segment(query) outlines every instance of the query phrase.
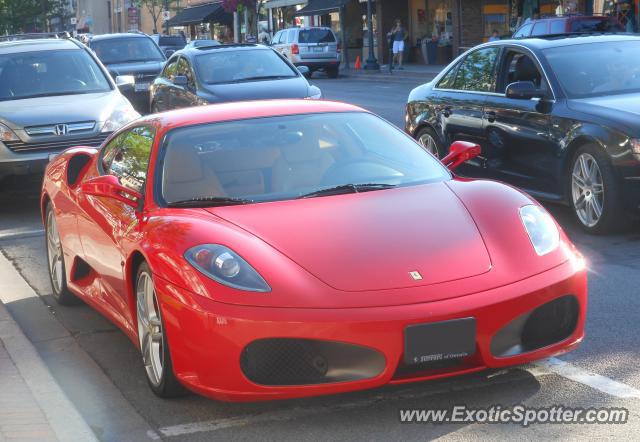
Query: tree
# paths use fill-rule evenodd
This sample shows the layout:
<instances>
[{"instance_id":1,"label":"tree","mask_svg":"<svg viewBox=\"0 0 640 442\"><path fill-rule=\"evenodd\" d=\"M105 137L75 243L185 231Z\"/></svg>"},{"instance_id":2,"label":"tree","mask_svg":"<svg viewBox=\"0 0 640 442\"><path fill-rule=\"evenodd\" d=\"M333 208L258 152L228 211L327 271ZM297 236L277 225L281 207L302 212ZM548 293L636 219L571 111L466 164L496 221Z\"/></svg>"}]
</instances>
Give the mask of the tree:
<instances>
[{"instance_id":1,"label":"tree","mask_svg":"<svg viewBox=\"0 0 640 442\"><path fill-rule=\"evenodd\" d=\"M243 13L246 8L248 20L248 25L246 33L254 35L257 39L258 33L258 14L265 0L223 0L223 7L228 12L234 12Z\"/></svg>"},{"instance_id":2,"label":"tree","mask_svg":"<svg viewBox=\"0 0 640 442\"><path fill-rule=\"evenodd\" d=\"M141 8L145 8L149 13L153 21L153 33L158 35L158 22L161 17L163 12L171 10L170 5L175 1L171 0L134 0L133 3L136 7Z\"/></svg>"},{"instance_id":3,"label":"tree","mask_svg":"<svg viewBox=\"0 0 640 442\"><path fill-rule=\"evenodd\" d=\"M63 0L0 0L0 34L11 34L25 32L44 32L49 31L49 20L54 17L59 17L63 16L67 1Z\"/></svg>"}]
</instances>

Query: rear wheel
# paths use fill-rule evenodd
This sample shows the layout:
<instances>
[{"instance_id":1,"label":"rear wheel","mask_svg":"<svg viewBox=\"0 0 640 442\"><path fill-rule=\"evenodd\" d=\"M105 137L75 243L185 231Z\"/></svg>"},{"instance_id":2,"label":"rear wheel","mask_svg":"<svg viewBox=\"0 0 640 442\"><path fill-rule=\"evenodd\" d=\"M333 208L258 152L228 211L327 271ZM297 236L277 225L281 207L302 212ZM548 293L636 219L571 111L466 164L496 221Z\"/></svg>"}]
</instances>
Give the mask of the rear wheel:
<instances>
[{"instance_id":1,"label":"rear wheel","mask_svg":"<svg viewBox=\"0 0 640 442\"><path fill-rule=\"evenodd\" d=\"M438 142L438 138L434 131L430 127L426 127L419 130L416 135L416 139L421 145L424 149L432 154L437 158L441 158L444 154L443 150Z\"/></svg>"},{"instance_id":2,"label":"rear wheel","mask_svg":"<svg viewBox=\"0 0 640 442\"><path fill-rule=\"evenodd\" d=\"M151 389L158 396L168 398L184 395L186 391L178 381L173 372L172 362L161 313L150 269L146 263L142 263L137 273L136 282L136 306L139 342L146 376Z\"/></svg>"},{"instance_id":3,"label":"rear wheel","mask_svg":"<svg viewBox=\"0 0 640 442\"><path fill-rule=\"evenodd\" d=\"M338 78L339 74L339 70L337 66L335 67L331 67L326 69L326 72L328 77L333 79Z\"/></svg>"},{"instance_id":4,"label":"rear wheel","mask_svg":"<svg viewBox=\"0 0 640 442\"><path fill-rule=\"evenodd\" d=\"M46 244L48 267L49 276L52 288L52 292L53 296L58 303L62 305L71 305L79 303L79 299L68 290L67 284L63 250L58 230L55 216L52 204L48 203L46 207L46 222L45 226Z\"/></svg>"},{"instance_id":5,"label":"rear wheel","mask_svg":"<svg viewBox=\"0 0 640 442\"><path fill-rule=\"evenodd\" d=\"M590 144L579 147L574 156L570 168L570 191L572 207L575 215L581 226L590 233L606 233L618 230L628 225L629 220L626 216L622 207L620 187L611 164L605 153L597 145Z\"/></svg>"}]
</instances>

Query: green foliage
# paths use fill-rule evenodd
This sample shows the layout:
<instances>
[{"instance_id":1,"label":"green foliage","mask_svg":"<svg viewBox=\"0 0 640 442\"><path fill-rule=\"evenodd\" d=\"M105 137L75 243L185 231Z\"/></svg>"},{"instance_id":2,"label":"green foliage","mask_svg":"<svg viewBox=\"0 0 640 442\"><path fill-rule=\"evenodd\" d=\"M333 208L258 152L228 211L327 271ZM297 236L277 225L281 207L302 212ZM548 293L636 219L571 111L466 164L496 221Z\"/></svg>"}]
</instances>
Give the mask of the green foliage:
<instances>
[{"instance_id":1,"label":"green foliage","mask_svg":"<svg viewBox=\"0 0 640 442\"><path fill-rule=\"evenodd\" d=\"M23 32L43 32L48 31L48 21L54 17L61 17L64 12L65 0L0 0L0 34L11 34Z\"/></svg>"}]
</instances>

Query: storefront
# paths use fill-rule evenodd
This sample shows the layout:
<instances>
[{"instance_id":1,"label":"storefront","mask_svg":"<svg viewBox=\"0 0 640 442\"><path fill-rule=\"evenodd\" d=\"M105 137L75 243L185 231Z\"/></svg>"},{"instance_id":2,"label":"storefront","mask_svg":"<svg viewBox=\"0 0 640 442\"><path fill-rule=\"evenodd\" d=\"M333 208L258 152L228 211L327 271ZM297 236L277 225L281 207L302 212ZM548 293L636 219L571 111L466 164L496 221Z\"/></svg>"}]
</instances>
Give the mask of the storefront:
<instances>
[{"instance_id":1,"label":"storefront","mask_svg":"<svg viewBox=\"0 0 640 442\"><path fill-rule=\"evenodd\" d=\"M307 4L307 0L268 0L264 3L264 7L267 11L266 30L272 37L277 31L291 27L300 26L305 25L304 21L304 17L299 17L295 14Z\"/></svg>"}]
</instances>

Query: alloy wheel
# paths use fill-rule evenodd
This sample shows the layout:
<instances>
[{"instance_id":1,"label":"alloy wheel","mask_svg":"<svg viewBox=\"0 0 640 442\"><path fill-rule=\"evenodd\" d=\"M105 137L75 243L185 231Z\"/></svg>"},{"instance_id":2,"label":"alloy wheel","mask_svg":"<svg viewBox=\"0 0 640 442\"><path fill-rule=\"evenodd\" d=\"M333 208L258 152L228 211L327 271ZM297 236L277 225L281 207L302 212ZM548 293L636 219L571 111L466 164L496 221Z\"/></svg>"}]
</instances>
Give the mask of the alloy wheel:
<instances>
[{"instance_id":1,"label":"alloy wheel","mask_svg":"<svg viewBox=\"0 0 640 442\"><path fill-rule=\"evenodd\" d=\"M436 142L433 138L429 133L424 133L419 137L418 141L423 147L426 150L432 154L437 158L439 158L439 154Z\"/></svg>"},{"instance_id":2,"label":"alloy wheel","mask_svg":"<svg viewBox=\"0 0 640 442\"><path fill-rule=\"evenodd\" d=\"M602 175L596 159L590 153L581 153L576 159L573 166L572 175L572 198L575 211L580 221L587 227L593 227L598 223L603 214L604 202L604 184Z\"/></svg>"},{"instance_id":3,"label":"alloy wheel","mask_svg":"<svg viewBox=\"0 0 640 442\"><path fill-rule=\"evenodd\" d=\"M55 293L61 293L63 286L64 271L63 266L63 256L61 243L53 210L49 210L47 217L47 249L49 270L53 287Z\"/></svg>"},{"instance_id":4,"label":"alloy wheel","mask_svg":"<svg viewBox=\"0 0 640 442\"><path fill-rule=\"evenodd\" d=\"M147 375L149 380L154 386L158 386L162 380L164 365L164 352L162 323L154 285L150 274L146 272L142 272L138 278L136 286L138 328L138 332L143 361Z\"/></svg>"}]
</instances>

